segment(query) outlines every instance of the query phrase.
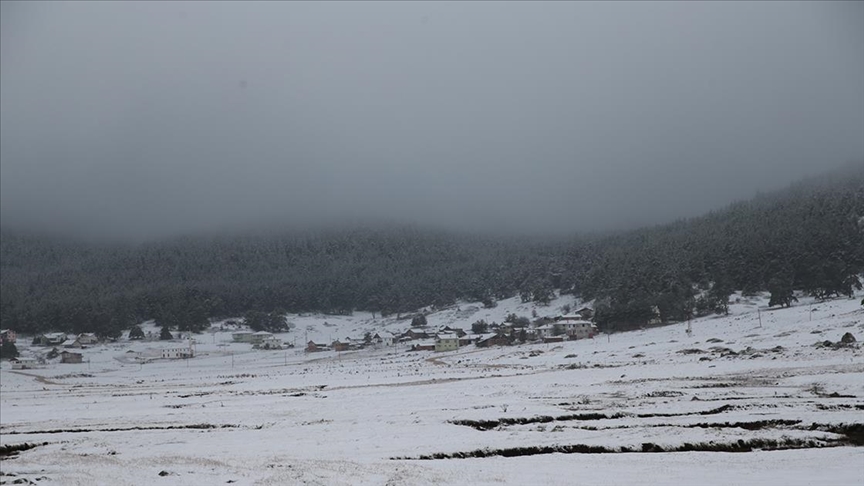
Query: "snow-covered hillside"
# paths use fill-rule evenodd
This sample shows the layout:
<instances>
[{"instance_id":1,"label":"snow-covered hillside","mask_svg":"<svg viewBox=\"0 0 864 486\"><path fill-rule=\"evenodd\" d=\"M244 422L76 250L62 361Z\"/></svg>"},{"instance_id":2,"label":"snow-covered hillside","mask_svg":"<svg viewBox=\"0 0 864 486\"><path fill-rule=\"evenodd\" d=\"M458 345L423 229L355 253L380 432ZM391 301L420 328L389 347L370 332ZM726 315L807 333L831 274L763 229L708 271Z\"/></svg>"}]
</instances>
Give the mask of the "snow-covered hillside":
<instances>
[{"instance_id":1,"label":"snow-covered hillside","mask_svg":"<svg viewBox=\"0 0 864 486\"><path fill-rule=\"evenodd\" d=\"M846 332L864 339L864 314L858 297L768 311L763 298L735 300L729 316L694 319L691 333L681 324L569 342L478 349L471 345L452 352L407 352L404 346L368 348L349 352L303 353L305 340L330 341L385 330L397 333L409 328L410 320L361 314L351 316L289 315L295 328L279 337L298 346L289 350L265 351L231 341L231 329L197 335L195 359L136 361L135 356L158 356L161 349L178 343L126 341L83 349L83 364L51 364L33 370L14 370L4 361L0 375L0 445L43 444L0 462L3 481L46 478L55 484L531 484L860 484L864 476L864 448L852 446L843 425L864 423L864 352L859 344L836 346ZM447 325L467 329L479 319L501 323L510 312L522 316L558 314L573 298L559 298L548 306L535 306L510 299L491 309L467 303L427 314L430 328ZM706 448L712 444L754 452L641 452ZM483 458L450 459L470 455L491 455Z\"/></svg>"}]
</instances>

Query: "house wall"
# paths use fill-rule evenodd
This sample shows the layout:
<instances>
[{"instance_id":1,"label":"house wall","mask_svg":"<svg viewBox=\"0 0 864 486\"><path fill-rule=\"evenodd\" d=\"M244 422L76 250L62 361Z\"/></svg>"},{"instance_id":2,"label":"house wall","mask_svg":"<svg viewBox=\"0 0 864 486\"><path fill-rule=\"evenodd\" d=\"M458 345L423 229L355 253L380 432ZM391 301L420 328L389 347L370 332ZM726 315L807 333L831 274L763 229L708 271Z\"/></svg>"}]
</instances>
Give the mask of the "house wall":
<instances>
[{"instance_id":1,"label":"house wall","mask_svg":"<svg viewBox=\"0 0 864 486\"><path fill-rule=\"evenodd\" d=\"M435 351L448 351L457 350L459 346L459 342L458 339L443 339L435 343Z\"/></svg>"},{"instance_id":2,"label":"house wall","mask_svg":"<svg viewBox=\"0 0 864 486\"><path fill-rule=\"evenodd\" d=\"M17 337L15 331L9 330L4 330L4 331L0 336L0 343L6 342L15 343L16 343Z\"/></svg>"},{"instance_id":3,"label":"house wall","mask_svg":"<svg viewBox=\"0 0 864 486\"><path fill-rule=\"evenodd\" d=\"M254 334L251 333L247 334L232 334L232 337L235 342L240 342L251 343L253 340L253 335Z\"/></svg>"},{"instance_id":4,"label":"house wall","mask_svg":"<svg viewBox=\"0 0 864 486\"><path fill-rule=\"evenodd\" d=\"M76 364L83 362L83 356L79 354L61 354L61 363L65 363Z\"/></svg>"}]
</instances>

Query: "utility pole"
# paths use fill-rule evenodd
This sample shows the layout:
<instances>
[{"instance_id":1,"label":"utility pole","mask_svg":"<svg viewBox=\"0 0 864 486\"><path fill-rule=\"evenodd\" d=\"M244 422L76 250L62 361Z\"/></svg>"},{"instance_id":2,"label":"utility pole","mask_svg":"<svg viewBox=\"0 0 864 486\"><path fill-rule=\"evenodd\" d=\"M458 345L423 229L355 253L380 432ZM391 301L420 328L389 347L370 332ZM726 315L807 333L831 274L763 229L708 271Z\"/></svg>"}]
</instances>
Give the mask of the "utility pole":
<instances>
[{"instance_id":1,"label":"utility pole","mask_svg":"<svg viewBox=\"0 0 864 486\"><path fill-rule=\"evenodd\" d=\"M761 313L760 309L757 306L757 315L759 323L759 328L762 328Z\"/></svg>"}]
</instances>

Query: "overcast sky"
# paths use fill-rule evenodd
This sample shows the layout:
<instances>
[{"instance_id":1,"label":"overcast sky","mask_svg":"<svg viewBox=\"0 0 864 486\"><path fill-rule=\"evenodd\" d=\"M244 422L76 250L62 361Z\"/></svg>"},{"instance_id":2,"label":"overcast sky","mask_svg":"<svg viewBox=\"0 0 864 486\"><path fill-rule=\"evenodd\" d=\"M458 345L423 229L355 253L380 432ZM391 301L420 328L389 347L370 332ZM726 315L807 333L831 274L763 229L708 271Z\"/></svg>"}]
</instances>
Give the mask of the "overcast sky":
<instances>
[{"instance_id":1,"label":"overcast sky","mask_svg":"<svg viewBox=\"0 0 864 486\"><path fill-rule=\"evenodd\" d=\"M851 161L864 160L864 2L495 3L393 2L372 3L222 2L3 2L0 17L0 214L3 226L28 226L81 234L148 238L274 220L301 222L375 218L465 228L529 231L609 230L661 222L698 214Z\"/></svg>"}]
</instances>

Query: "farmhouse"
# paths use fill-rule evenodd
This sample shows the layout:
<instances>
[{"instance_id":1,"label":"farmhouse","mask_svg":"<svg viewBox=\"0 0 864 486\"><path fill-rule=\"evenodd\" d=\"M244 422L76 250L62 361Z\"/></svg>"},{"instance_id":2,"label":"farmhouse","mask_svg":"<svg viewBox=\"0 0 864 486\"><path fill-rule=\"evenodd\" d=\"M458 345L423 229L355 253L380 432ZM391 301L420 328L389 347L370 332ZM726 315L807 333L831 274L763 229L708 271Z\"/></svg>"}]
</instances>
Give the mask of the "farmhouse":
<instances>
[{"instance_id":1,"label":"farmhouse","mask_svg":"<svg viewBox=\"0 0 864 486\"><path fill-rule=\"evenodd\" d=\"M442 333L437 336L435 344L435 351L441 352L457 350L459 346L459 337L454 333Z\"/></svg>"},{"instance_id":2,"label":"farmhouse","mask_svg":"<svg viewBox=\"0 0 864 486\"><path fill-rule=\"evenodd\" d=\"M61 363L78 364L83 362L83 357L81 353L70 352L68 351L63 351L60 355L61 359Z\"/></svg>"},{"instance_id":3,"label":"farmhouse","mask_svg":"<svg viewBox=\"0 0 864 486\"><path fill-rule=\"evenodd\" d=\"M12 343L16 343L17 337L15 331L7 329L2 329L4 330L0 330L0 344L7 342Z\"/></svg>"}]
</instances>

